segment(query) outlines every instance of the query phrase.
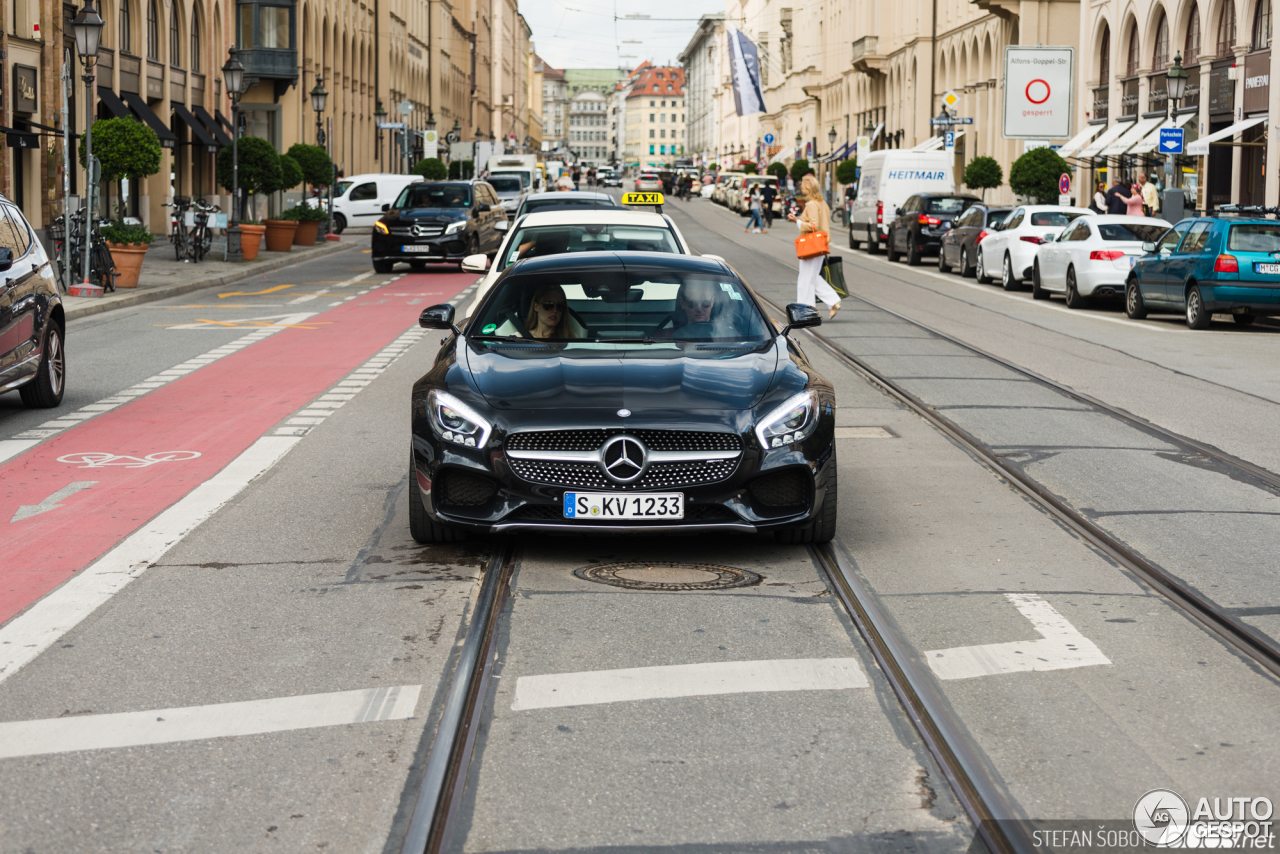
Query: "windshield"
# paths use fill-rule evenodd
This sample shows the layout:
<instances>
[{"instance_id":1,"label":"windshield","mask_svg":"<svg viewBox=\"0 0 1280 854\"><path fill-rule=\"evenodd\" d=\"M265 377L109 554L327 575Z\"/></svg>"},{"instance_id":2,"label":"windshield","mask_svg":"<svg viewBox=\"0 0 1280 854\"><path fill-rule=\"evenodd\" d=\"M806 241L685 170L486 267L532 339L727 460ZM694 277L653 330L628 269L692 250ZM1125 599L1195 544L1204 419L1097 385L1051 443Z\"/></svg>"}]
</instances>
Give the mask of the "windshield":
<instances>
[{"instance_id":1,"label":"windshield","mask_svg":"<svg viewBox=\"0 0 1280 854\"><path fill-rule=\"evenodd\" d=\"M491 184L495 190L499 189L496 181L500 175L502 179L514 179L519 182L520 186L525 188L529 187L532 179L531 174L527 172L497 172L491 174L487 182Z\"/></svg>"},{"instance_id":2,"label":"windshield","mask_svg":"<svg viewBox=\"0 0 1280 854\"><path fill-rule=\"evenodd\" d=\"M354 181L346 180L336 182L335 189L335 197L341 197L345 195L347 191L354 183Z\"/></svg>"},{"instance_id":3,"label":"windshield","mask_svg":"<svg viewBox=\"0 0 1280 854\"><path fill-rule=\"evenodd\" d=\"M1050 211L1046 212L1031 212L1031 226L1043 226L1059 227L1067 224L1084 214L1080 212L1064 211Z\"/></svg>"},{"instance_id":4,"label":"windshield","mask_svg":"<svg viewBox=\"0 0 1280 854\"><path fill-rule=\"evenodd\" d=\"M471 204L471 189L469 185L441 183L411 184L403 190L392 207L399 209L408 208L469 208Z\"/></svg>"},{"instance_id":5,"label":"windshield","mask_svg":"<svg viewBox=\"0 0 1280 854\"><path fill-rule=\"evenodd\" d=\"M1164 223L1157 225L1130 223L1105 223L1097 226L1102 239L1110 241L1125 241L1154 242L1165 233L1169 226Z\"/></svg>"},{"instance_id":6,"label":"windshield","mask_svg":"<svg viewBox=\"0 0 1280 854\"><path fill-rule=\"evenodd\" d=\"M497 193L521 193L523 186L520 177L516 175L491 175L487 181Z\"/></svg>"},{"instance_id":7,"label":"windshield","mask_svg":"<svg viewBox=\"0 0 1280 854\"><path fill-rule=\"evenodd\" d=\"M978 201L977 199L953 197L949 198L932 198L927 200L926 212L932 214L942 214L946 215L959 214Z\"/></svg>"},{"instance_id":8,"label":"windshield","mask_svg":"<svg viewBox=\"0 0 1280 854\"><path fill-rule=\"evenodd\" d=\"M566 226L562 225L525 227L518 229L507 244L508 250L501 264L501 270L523 258L588 251L648 251L682 254L673 233L665 227L625 225L587 224Z\"/></svg>"},{"instance_id":9,"label":"windshield","mask_svg":"<svg viewBox=\"0 0 1280 854\"><path fill-rule=\"evenodd\" d=\"M498 282L470 329L472 339L545 338L562 342L566 347L599 345L631 347L638 344L677 346L677 342L761 344L772 339L773 330L743 286L729 273L707 275L675 271L623 272L615 268L508 276Z\"/></svg>"},{"instance_id":10,"label":"windshield","mask_svg":"<svg viewBox=\"0 0 1280 854\"><path fill-rule=\"evenodd\" d=\"M1229 241L1229 249L1238 251L1267 253L1280 251L1280 224L1273 225L1261 224L1250 224L1248 225L1233 225L1230 230Z\"/></svg>"}]
</instances>

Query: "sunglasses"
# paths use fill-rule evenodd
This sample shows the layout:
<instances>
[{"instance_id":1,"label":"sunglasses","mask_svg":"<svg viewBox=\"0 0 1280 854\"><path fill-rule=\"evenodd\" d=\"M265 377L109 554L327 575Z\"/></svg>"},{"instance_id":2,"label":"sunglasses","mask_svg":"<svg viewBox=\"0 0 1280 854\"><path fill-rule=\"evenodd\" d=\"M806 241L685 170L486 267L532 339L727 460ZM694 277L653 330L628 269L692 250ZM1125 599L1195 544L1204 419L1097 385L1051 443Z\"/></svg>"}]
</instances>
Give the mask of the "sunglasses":
<instances>
[{"instance_id":1,"label":"sunglasses","mask_svg":"<svg viewBox=\"0 0 1280 854\"><path fill-rule=\"evenodd\" d=\"M715 305L714 300L691 301L682 298L682 303L691 308L697 308L710 309Z\"/></svg>"},{"instance_id":2,"label":"sunglasses","mask_svg":"<svg viewBox=\"0 0 1280 854\"><path fill-rule=\"evenodd\" d=\"M564 309L566 304L563 302L542 302L538 303L545 311L561 311Z\"/></svg>"}]
</instances>

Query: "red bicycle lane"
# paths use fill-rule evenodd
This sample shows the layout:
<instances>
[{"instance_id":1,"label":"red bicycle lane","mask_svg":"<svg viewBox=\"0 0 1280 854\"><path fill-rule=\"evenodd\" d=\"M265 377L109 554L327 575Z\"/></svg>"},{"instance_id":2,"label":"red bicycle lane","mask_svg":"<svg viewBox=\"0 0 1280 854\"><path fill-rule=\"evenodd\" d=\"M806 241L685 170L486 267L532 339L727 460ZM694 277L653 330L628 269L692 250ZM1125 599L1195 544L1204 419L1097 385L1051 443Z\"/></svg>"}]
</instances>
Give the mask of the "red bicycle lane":
<instances>
[{"instance_id":1,"label":"red bicycle lane","mask_svg":"<svg viewBox=\"0 0 1280 854\"><path fill-rule=\"evenodd\" d=\"M412 326L423 307L452 298L475 279L467 274L409 275L321 313L56 436L0 466L0 552L6 556L0 572L0 626L90 564L138 528L216 474L271 428L319 395Z\"/></svg>"}]
</instances>

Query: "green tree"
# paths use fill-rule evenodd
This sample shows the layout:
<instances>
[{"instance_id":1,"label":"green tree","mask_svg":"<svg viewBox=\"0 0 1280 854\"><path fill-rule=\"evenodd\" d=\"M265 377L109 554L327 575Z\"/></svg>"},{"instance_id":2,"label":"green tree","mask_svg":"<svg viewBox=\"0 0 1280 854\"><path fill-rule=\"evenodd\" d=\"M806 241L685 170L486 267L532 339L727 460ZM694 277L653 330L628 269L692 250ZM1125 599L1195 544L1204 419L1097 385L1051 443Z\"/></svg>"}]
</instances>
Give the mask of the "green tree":
<instances>
[{"instance_id":1,"label":"green tree","mask_svg":"<svg viewBox=\"0 0 1280 854\"><path fill-rule=\"evenodd\" d=\"M1003 172L1001 166L993 157L979 156L970 161L965 167L963 175L963 182L969 189L982 191L985 200L985 190L997 188L1003 183Z\"/></svg>"},{"instance_id":2,"label":"green tree","mask_svg":"<svg viewBox=\"0 0 1280 854\"><path fill-rule=\"evenodd\" d=\"M835 175L837 182L844 185L853 184L857 178L857 163L856 159L849 159L841 162L837 165Z\"/></svg>"},{"instance_id":3,"label":"green tree","mask_svg":"<svg viewBox=\"0 0 1280 854\"><path fill-rule=\"evenodd\" d=\"M790 169L790 175L792 179L798 187L801 181L806 174L811 174L814 170L812 169L808 160L803 158L797 158Z\"/></svg>"},{"instance_id":4,"label":"green tree","mask_svg":"<svg viewBox=\"0 0 1280 854\"><path fill-rule=\"evenodd\" d=\"M1045 147L1034 149L1025 153L1015 161L1010 170L1009 183L1011 188L1015 193L1035 199L1042 202L1048 202L1058 197L1058 181L1060 176L1068 171L1066 161L1050 148Z\"/></svg>"},{"instance_id":5,"label":"green tree","mask_svg":"<svg viewBox=\"0 0 1280 854\"><path fill-rule=\"evenodd\" d=\"M746 174L758 174L758 165L752 161L744 161L746 160L740 162L738 170Z\"/></svg>"},{"instance_id":6,"label":"green tree","mask_svg":"<svg viewBox=\"0 0 1280 854\"><path fill-rule=\"evenodd\" d=\"M767 174L773 175L780 183L785 182L787 175L787 167L782 163L776 162L769 165L766 170Z\"/></svg>"},{"instance_id":7,"label":"green tree","mask_svg":"<svg viewBox=\"0 0 1280 854\"><path fill-rule=\"evenodd\" d=\"M288 155L282 155L280 159L281 177L280 185L271 191L290 190L303 182L303 171L295 159Z\"/></svg>"},{"instance_id":8,"label":"green tree","mask_svg":"<svg viewBox=\"0 0 1280 854\"><path fill-rule=\"evenodd\" d=\"M440 159L436 158L426 158L421 160L412 168L411 172L422 176L425 180L432 181L445 180L448 175L448 169Z\"/></svg>"},{"instance_id":9,"label":"green tree","mask_svg":"<svg viewBox=\"0 0 1280 854\"><path fill-rule=\"evenodd\" d=\"M113 118L96 121L93 126L93 155L100 161L103 179L117 182L117 197L121 202L120 217L124 217L123 196L118 185L121 180L141 179L157 173L160 168L162 150L157 136L151 128L133 118ZM79 159L82 166L86 163L84 139L82 138L79 151Z\"/></svg>"},{"instance_id":10,"label":"green tree","mask_svg":"<svg viewBox=\"0 0 1280 854\"><path fill-rule=\"evenodd\" d=\"M469 179L474 177L474 160L454 160L449 163L448 172L449 179Z\"/></svg>"},{"instance_id":11,"label":"green tree","mask_svg":"<svg viewBox=\"0 0 1280 854\"><path fill-rule=\"evenodd\" d=\"M327 186L333 177L333 164L328 154L322 147L303 143L296 143L286 152L286 156L292 158L301 169L303 181L312 186Z\"/></svg>"},{"instance_id":12,"label":"green tree","mask_svg":"<svg viewBox=\"0 0 1280 854\"><path fill-rule=\"evenodd\" d=\"M247 136L239 139L236 144L238 149L238 186L242 196L274 192L281 187L283 179L280 156L273 145L265 139ZM217 182L229 190L233 184L232 147L225 147L218 155L216 163ZM243 203L240 207L242 219L252 220L256 218L251 208L247 212Z\"/></svg>"}]
</instances>

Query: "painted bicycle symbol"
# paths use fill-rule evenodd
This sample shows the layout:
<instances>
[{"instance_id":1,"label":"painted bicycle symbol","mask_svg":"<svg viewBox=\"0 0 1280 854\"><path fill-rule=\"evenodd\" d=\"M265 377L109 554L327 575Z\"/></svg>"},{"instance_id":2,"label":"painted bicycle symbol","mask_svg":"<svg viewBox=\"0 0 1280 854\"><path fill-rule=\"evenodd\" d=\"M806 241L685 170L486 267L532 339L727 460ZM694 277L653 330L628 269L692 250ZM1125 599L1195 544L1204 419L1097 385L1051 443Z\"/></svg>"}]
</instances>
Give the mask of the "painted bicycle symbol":
<instances>
[{"instance_id":1,"label":"painted bicycle symbol","mask_svg":"<svg viewBox=\"0 0 1280 854\"><path fill-rule=\"evenodd\" d=\"M76 465L81 468L101 468L109 466L117 466L135 468L147 467L159 463L191 460L201 456L200 452L188 451L167 451L154 453L141 457L100 452L86 452L69 454L58 458L59 462Z\"/></svg>"}]
</instances>

